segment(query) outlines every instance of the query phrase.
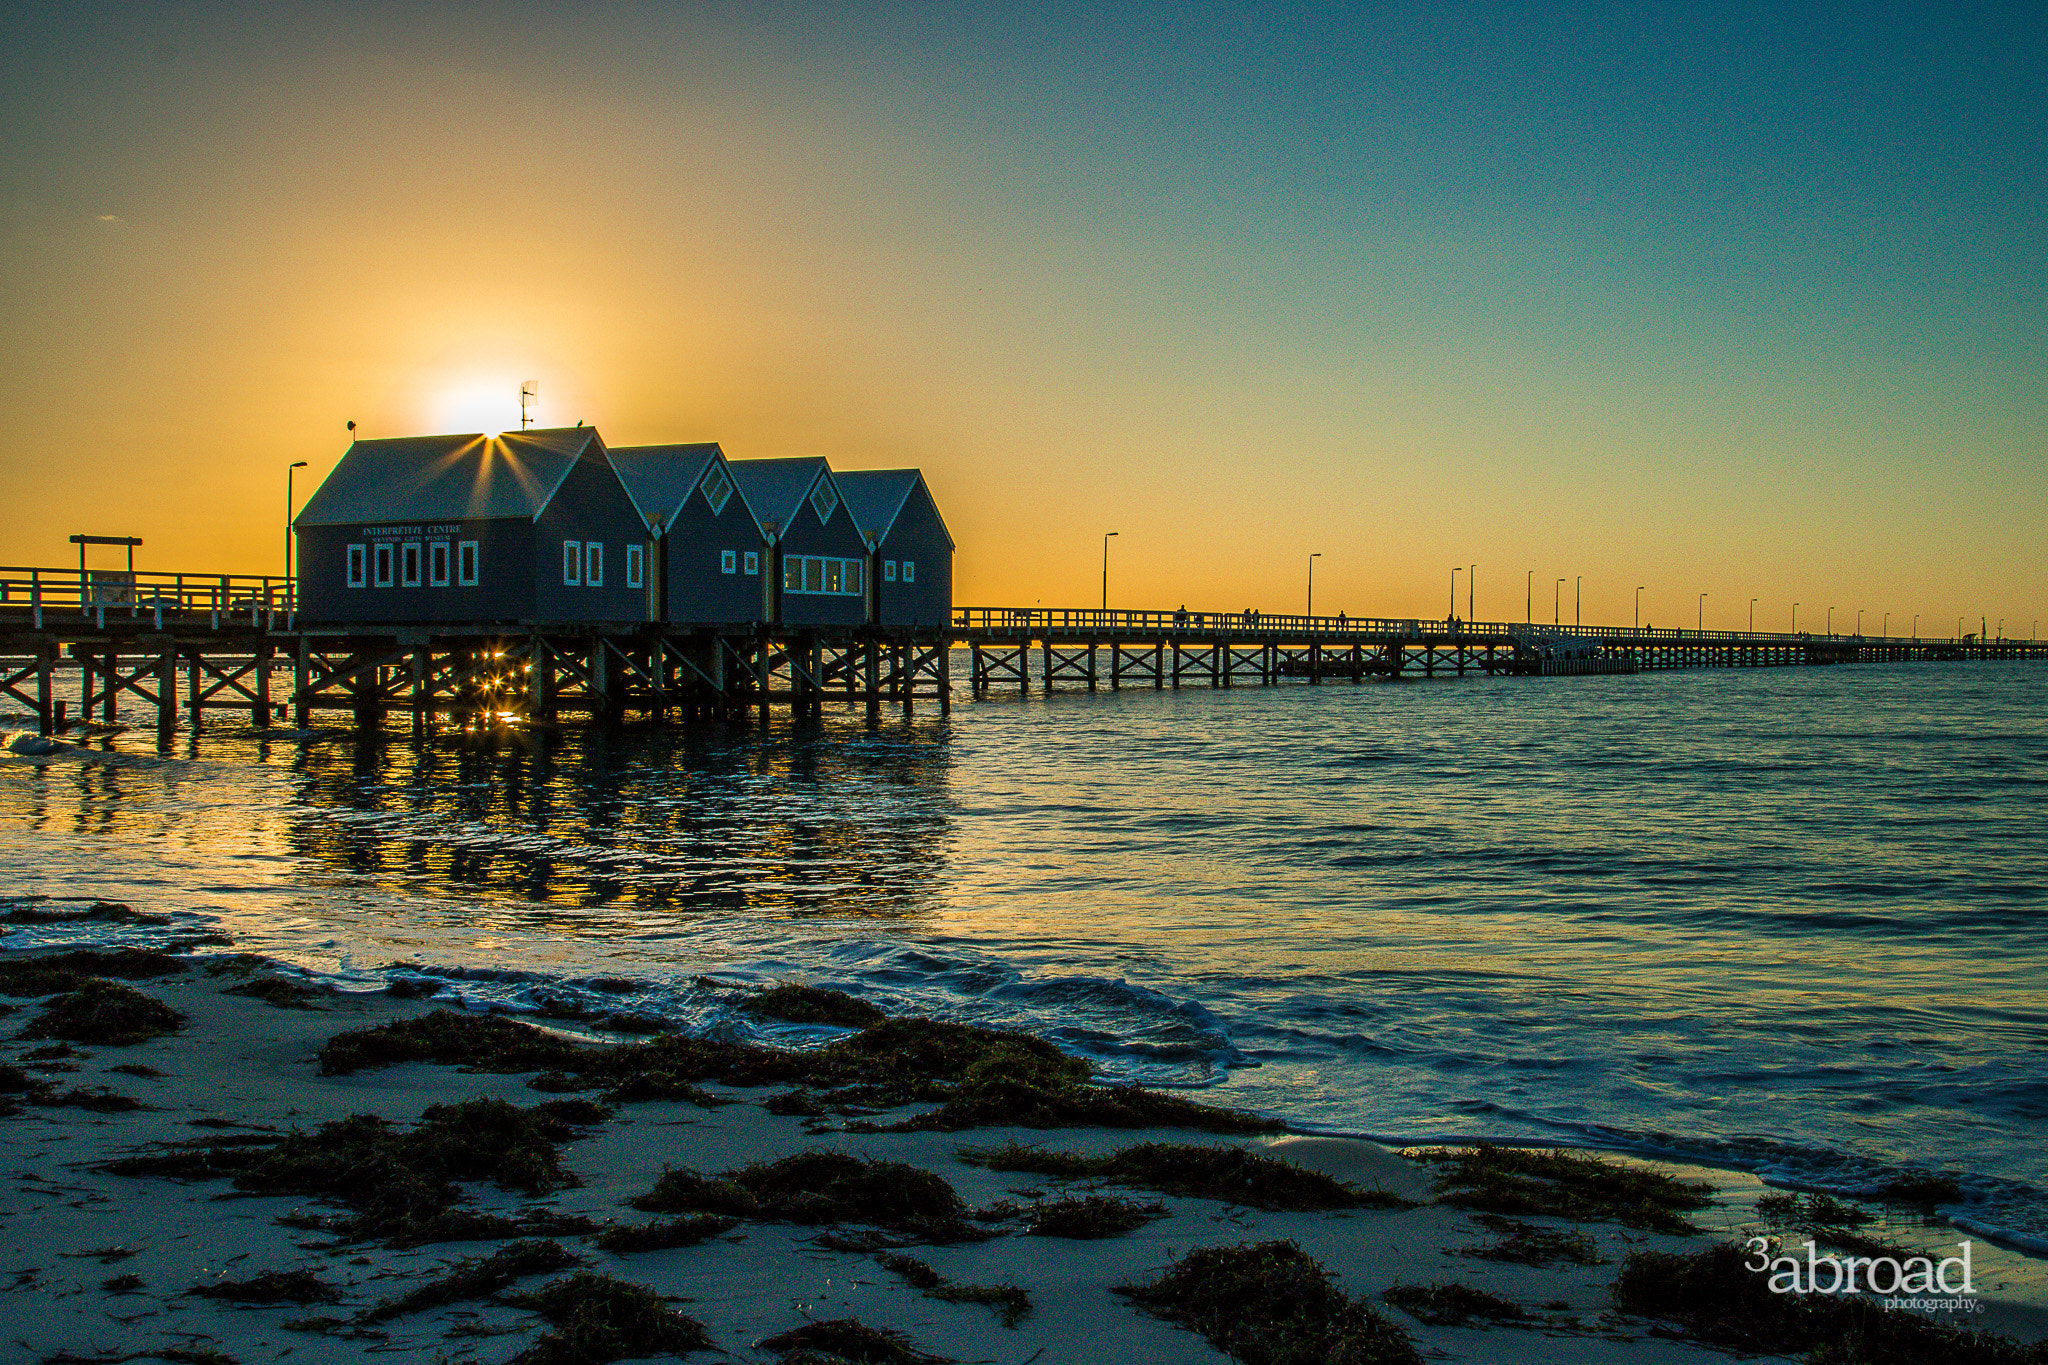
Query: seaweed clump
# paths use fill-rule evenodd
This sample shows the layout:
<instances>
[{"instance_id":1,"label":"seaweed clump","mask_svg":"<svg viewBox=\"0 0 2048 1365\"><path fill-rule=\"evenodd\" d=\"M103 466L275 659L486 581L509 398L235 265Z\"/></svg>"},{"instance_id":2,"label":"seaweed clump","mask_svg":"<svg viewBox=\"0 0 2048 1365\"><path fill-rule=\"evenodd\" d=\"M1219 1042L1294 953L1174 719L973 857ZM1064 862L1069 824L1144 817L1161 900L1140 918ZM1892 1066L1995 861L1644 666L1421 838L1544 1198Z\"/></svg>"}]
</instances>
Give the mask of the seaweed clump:
<instances>
[{"instance_id":1,"label":"seaweed clump","mask_svg":"<svg viewBox=\"0 0 2048 1365\"><path fill-rule=\"evenodd\" d=\"M1100 1239L1123 1234L1169 1215L1168 1211L1158 1203L1143 1204L1117 1196L1092 1194L1041 1202L1030 1206L1026 1212L1025 1235L1080 1239Z\"/></svg>"},{"instance_id":2,"label":"seaweed clump","mask_svg":"<svg viewBox=\"0 0 2048 1365\"><path fill-rule=\"evenodd\" d=\"M371 1307L358 1315L358 1322L379 1322L449 1304L495 1295L522 1277L563 1269L581 1263L578 1258L551 1240L527 1240L510 1243L485 1257L458 1259L443 1274L397 1297Z\"/></svg>"},{"instance_id":3,"label":"seaweed clump","mask_svg":"<svg viewBox=\"0 0 2048 1365\"><path fill-rule=\"evenodd\" d=\"M1338 1289L1325 1269L1290 1239L1199 1249L1176 1261L1160 1278L1148 1284L1119 1286L1115 1291L1154 1316L1201 1334L1213 1347L1248 1365L1421 1365L1409 1335L1363 1302Z\"/></svg>"},{"instance_id":4,"label":"seaweed clump","mask_svg":"<svg viewBox=\"0 0 2048 1365\"><path fill-rule=\"evenodd\" d=\"M1757 1354L1807 1354L1812 1361L1837 1365L2039 1365L2048 1353L2002 1337L1943 1326L1911 1313L1886 1311L1878 1302L1853 1295L1772 1293L1766 1275L1749 1269L1751 1253L1742 1245L1720 1244L1693 1253L1635 1252L1626 1259L1611 1289L1614 1302L1624 1312L1675 1323L1691 1336L1724 1349Z\"/></svg>"},{"instance_id":5,"label":"seaweed clump","mask_svg":"<svg viewBox=\"0 0 2048 1365\"><path fill-rule=\"evenodd\" d=\"M842 991L785 981L765 990L749 993L741 1007L750 1014L801 1024L816 1024L865 1029L881 1023L888 1017L878 1006Z\"/></svg>"},{"instance_id":6,"label":"seaweed clump","mask_svg":"<svg viewBox=\"0 0 2048 1365\"><path fill-rule=\"evenodd\" d=\"M665 1170L648 1193L629 1200L630 1206L651 1213L701 1213L741 1219L810 1225L857 1223L909 1233L928 1241L984 1240L989 1234L965 1222L967 1207L949 1183L936 1174L908 1164L865 1158L839 1152L817 1151L793 1155L771 1163L755 1163L721 1177L707 1177L680 1167Z\"/></svg>"},{"instance_id":7,"label":"seaweed clump","mask_svg":"<svg viewBox=\"0 0 2048 1365\"><path fill-rule=\"evenodd\" d=\"M604 1228L594 1239L595 1246L615 1254L673 1249L691 1246L729 1231L740 1223L737 1217L702 1213L690 1214L643 1224L617 1224Z\"/></svg>"},{"instance_id":8,"label":"seaweed clump","mask_svg":"<svg viewBox=\"0 0 2048 1365\"><path fill-rule=\"evenodd\" d=\"M1474 1221L1496 1235L1498 1240L1489 1244L1458 1249L1457 1254L1473 1258L1542 1267L1560 1263L1591 1266L1606 1263L1593 1239L1584 1232L1547 1229L1501 1215L1481 1213L1474 1215Z\"/></svg>"},{"instance_id":9,"label":"seaweed clump","mask_svg":"<svg viewBox=\"0 0 2048 1365\"><path fill-rule=\"evenodd\" d=\"M1390 1287L1381 1297L1426 1324L1437 1326L1460 1326L1475 1318L1499 1322L1522 1322L1530 1320L1531 1315L1517 1304L1501 1296L1455 1283L1440 1283L1431 1285L1403 1284Z\"/></svg>"},{"instance_id":10,"label":"seaweed clump","mask_svg":"<svg viewBox=\"0 0 2048 1365\"><path fill-rule=\"evenodd\" d=\"M51 1083L18 1066L0 1062L0 1117L11 1117L22 1112L18 1100L32 1105L48 1107L77 1107L96 1112L123 1112L144 1108L139 1101L104 1088L85 1089L76 1087L61 1091Z\"/></svg>"},{"instance_id":11,"label":"seaweed clump","mask_svg":"<svg viewBox=\"0 0 2048 1365\"><path fill-rule=\"evenodd\" d=\"M962 1160L994 1170L1040 1174L1066 1179L1092 1178L1177 1196L1214 1199L1268 1211L1294 1211L1406 1206L1398 1197L1359 1188L1283 1160L1235 1147L1158 1143L1139 1144L1099 1157L1056 1152L1012 1142L992 1149L962 1149Z\"/></svg>"},{"instance_id":12,"label":"seaweed clump","mask_svg":"<svg viewBox=\"0 0 2048 1365\"><path fill-rule=\"evenodd\" d=\"M801 1112L856 1106L870 1110L934 1101L940 1108L886 1129L861 1126L860 1131L951 1131L996 1124L1027 1126L1187 1127L1234 1133L1274 1130L1278 1124L1238 1111L1214 1108L1132 1086L1096 1086L1087 1064L1030 1035L921 1018L884 1018L819 1048L786 1049L669 1034L614 1049L584 1046L507 1018L441 1012L338 1034L320 1050L322 1074L333 1075L406 1062L427 1061L496 1073L536 1072L535 1089L601 1088L614 1100L673 1098L712 1102L700 1088L704 1081L745 1088L781 1084L818 1092L779 1101Z\"/></svg>"},{"instance_id":13,"label":"seaweed clump","mask_svg":"<svg viewBox=\"0 0 2048 1365\"><path fill-rule=\"evenodd\" d=\"M985 1286L961 1283L949 1280L923 1260L899 1254L881 1253L876 1258L880 1264L929 1297L945 1302L978 1304L987 1307L996 1314L1004 1327L1014 1329L1033 1309L1027 1291L1013 1285Z\"/></svg>"},{"instance_id":14,"label":"seaweed clump","mask_svg":"<svg viewBox=\"0 0 2048 1365\"><path fill-rule=\"evenodd\" d=\"M1426 1149L1410 1155L1438 1168L1436 1195L1441 1203L1494 1214L1549 1216L1580 1222L1611 1222L1635 1229L1674 1235L1696 1235L1700 1229L1680 1215L1712 1204L1712 1187L1702 1182L1685 1182L1662 1172L1619 1165L1576 1153L1478 1144L1466 1149Z\"/></svg>"},{"instance_id":15,"label":"seaweed clump","mask_svg":"<svg viewBox=\"0 0 2048 1365\"><path fill-rule=\"evenodd\" d=\"M587 1271L549 1283L530 1294L507 1300L538 1312L551 1326L532 1346L512 1358L508 1365L603 1365L607 1362L666 1354L681 1355L712 1348L709 1333L701 1323L673 1309L651 1289Z\"/></svg>"},{"instance_id":16,"label":"seaweed clump","mask_svg":"<svg viewBox=\"0 0 2048 1365\"><path fill-rule=\"evenodd\" d=\"M500 1188L538 1195L579 1183L561 1163L559 1144L579 1134L579 1124L545 1104L526 1110L497 1099L476 1099L427 1109L415 1125L404 1129L374 1116L358 1115L324 1124L311 1132L240 1135L174 1144L98 1167L107 1174L198 1180L228 1178L245 1194L310 1196L353 1210L343 1217L294 1217L290 1222L356 1239L383 1239L398 1245L539 1230L503 1217L460 1212L457 1181L488 1181Z\"/></svg>"},{"instance_id":17,"label":"seaweed clump","mask_svg":"<svg viewBox=\"0 0 2048 1365\"><path fill-rule=\"evenodd\" d=\"M45 1003L44 1012L19 1035L25 1039L59 1039L110 1046L128 1046L179 1030L186 1016L166 1004L118 982L89 978Z\"/></svg>"},{"instance_id":18,"label":"seaweed clump","mask_svg":"<svg viewBox=\"0 0 2048 1365\"><path fill-rule=\"evenodd\" d=\"M917 1349L905 1335L888 1329L871 1327L853 1318L812 1322L757 1342L758 1348L781 1356L782 1365L941 1365L949 1359Z\"/></svg>"},{"instance_id":19,"label":"seaweed clump","mask_svg":"<svg viewBox=\"0 0 2048 1365\"><path fill-rule=\"evenodd\" d=\"M15 905L0 914L0 923L24 925L91 922L166 925L171 922L167 917L135 911L126 904L101 901L94 901L81 908L46 908L39 904Z\"/></svg>"},{"instance_id":20,"label":"seaweed clump","mask_svg":"<svg viewBox=\"0 0 2048 1365\"><path fill-rule=\"evenodd\" d=\"M111 950L86 949L18 956L10 954L0 958L0 993L27 998L74 990L93 977L143 980L179 974L188 970L184 960L160 951L127 948Z\"/></svg>"},{"instance_id":21,"label":"seaweed clump","mask_svg":"<svg viewBox=\"0 0 2048 1365\"><path fill-rule=\"evenodd\" d=\"M278 977L262 977L223 989L222 994L253 998L278 1008L315 1011L325 1008L317 1002L327 994L316 988Z\"/></svg>"},{"instance_id":22,"label":"seaweed clump","mask_svg":"<svg viewBox=\"0 0 2048 1365\"><path fill-rule=\"evenodd\" d=\"M216 1281L195 1286L186 1292L195 1296L246 1304L331 1304L341 1302L341 1291L308 1270L290 1271L269 1271L244 1281Z\"/></svg>"}]
</instances>

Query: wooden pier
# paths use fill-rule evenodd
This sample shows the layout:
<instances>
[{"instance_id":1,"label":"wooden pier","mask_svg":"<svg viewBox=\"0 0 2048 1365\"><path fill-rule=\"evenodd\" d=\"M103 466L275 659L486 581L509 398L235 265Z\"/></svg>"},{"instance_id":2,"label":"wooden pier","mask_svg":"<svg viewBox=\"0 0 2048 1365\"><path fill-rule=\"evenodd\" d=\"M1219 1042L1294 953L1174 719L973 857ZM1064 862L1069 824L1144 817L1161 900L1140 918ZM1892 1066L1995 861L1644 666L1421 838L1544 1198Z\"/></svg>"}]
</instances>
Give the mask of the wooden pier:
<instances>
[{"instance_id":1,"label":"wooden pier","mask_svg":"<svg viewBox=\"0 0 2048 1365\"><path fill-rule=\"evenodd\" d=\"M125 700L154 710L160 744L208 711L243 711L260 728L287 718L303 729L320 713L346 712L354 724L379 724L392 712L410 713L416 726L559 716L766 719L774 706L812 715L828 703L862 707L872 719L885 707L950 709L952 651L968 651L973 695L1083 688L1280 685L1468 675L1561 676L1679 668L1820 665L1865 662L2048 659L2044 641L1770 634L1235 613L959 608L947 630L868 627L688 627L640 622L308 627L296 621L293 582L280 577L0 568L0 696L34 715L39 733L57 733L75 721L110 723Z\"/></svg>"}]
</instances>

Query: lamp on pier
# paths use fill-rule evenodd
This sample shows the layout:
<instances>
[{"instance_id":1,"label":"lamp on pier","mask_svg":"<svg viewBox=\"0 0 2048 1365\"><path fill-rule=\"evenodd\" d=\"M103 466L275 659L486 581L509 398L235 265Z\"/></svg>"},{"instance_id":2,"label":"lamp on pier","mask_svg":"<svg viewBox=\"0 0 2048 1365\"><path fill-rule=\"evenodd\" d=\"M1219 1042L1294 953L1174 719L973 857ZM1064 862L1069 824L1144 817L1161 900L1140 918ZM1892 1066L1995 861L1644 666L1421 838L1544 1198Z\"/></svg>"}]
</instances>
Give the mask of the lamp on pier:
<instances>
[{"instance_id":1,"label":"lamp on pier","mask_svg":"<svg viewBox=\"0 0 2048 1365\"><path fill-rule=\"evenodd\" d=\"M1307 608L1306 615L1313 618L1313 572L1315 560L1321 557L1321 552L1310 553L1308 560L1307 599Z\"/></svg>"},{"instance_id":2,"label":"lamp on pier","mask_svg":"<svg viewBox=\"0 0 2048 1365\"><path fill-rule=\"evenodd\" d=\"M1109 540L1120 533L1111 532L1104 534L1102 568L1102 608L1106 613L1107 607L1107 575L1109 551Z\"/></svg>"}]
</instances>

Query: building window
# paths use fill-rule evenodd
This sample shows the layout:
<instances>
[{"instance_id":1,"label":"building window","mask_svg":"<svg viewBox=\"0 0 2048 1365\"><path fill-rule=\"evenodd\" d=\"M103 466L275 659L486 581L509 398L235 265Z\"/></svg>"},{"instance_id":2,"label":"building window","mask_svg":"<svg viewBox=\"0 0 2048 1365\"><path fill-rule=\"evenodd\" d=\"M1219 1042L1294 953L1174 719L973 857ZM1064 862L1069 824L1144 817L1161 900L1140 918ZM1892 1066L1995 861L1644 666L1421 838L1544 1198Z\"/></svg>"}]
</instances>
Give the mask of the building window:
<instances>
[{"instance_id":1,"label":"building window","mask_svg":"<svg viewBox=\"0 0 2048 1365\"><path fill-rule=\"evenodd\" d=\"M347 586L353 588L365 587L367 579L367 547L362 544L352 544L347 547Z\"/></svg>"},{"instance_id":2,"label":"building window","mask_svg":"<svg viewBox=\"0 0 2048 1365\"><path fill-rule=\"evenodd\" d=\"M722 574L734 574L737 570L737 553L732 550L723 550L720 556L720 570Z\"/></svg>"},{"instance_id":3,"label":"building window","mask_svg":"<svg viewBox=\"0 0 2048 1365\"><path fill-rule=\"evenodd\" d=\"M587 542L585 546L585 586L601 587L603 583L603 544L599 542Z\"/></svg>"},{"instance_id":4,"label":"building window","mask_svg":"<svg viewBox=\"0 0 2048 1365\"><path fill-rule=\"evenodd\" d=\"M626 562L627 584L628 588L639 588L644 586L644 547L639 545L629 545L626 550Z\"/></svg>"},{"instance_id":5,"label":"building window","mask_svg":"<svg viewBox=\"0 0 2048 1365\"><path fill-rule=\"evenodd\" d=\"M915 566L913 561L906 560L901 562L901 581L905 583L915 583Z\"/></svg>"},{"instance_id":6,"label":"building window","mask_svg":"<svg viewBox=\"0 0 2048 1365\"><path fill-rule=\"evenodd\" d=\"M458 583L462 586L476 586L479 581L479 545L477 541L467 541L459 543L457 558Z\"/></svg>"},{"instance_id":7,"label":"building window","mask_svg":"<svg viewBox=\"0 0 2048 1365\"><path fill-rule=\"evenodd\" d=\"M428 580L431 587L447 587L450 582L450 545L443 540L428 544Z\"/></svg>"},{"instance_id":8,"label":"building window","mask_svg":"<svg viewBox=\"0 0 2048 1365\"><path fill-rule=\"evenodd\" d=\"M721 514L733 491L733 485L723 466L714 460L701 483L700 488L714 516Z\"/></svg>"},{"instance_id":9,"label":"building window","mask_svg":"<svg viewBox=\"0 0 2048 1365\"><path fill-rule=\"evenodd\" d=\"M563 546L563 582L565 586L580 586L582 582L582 543L573 541L564 541Z\"/></svg>"},{"instance_id":10,"label":"building window","mask_svg":"<svg viewBox=\"0 0 2048 1365\"><path fill-rule=\"evenodd\" d=\"M885 560L883 564L883 577L885 582L893 582L897 580L897 562L892 560Z\"/></svg>"},{"instance_id":11,"label":"building window","mask_svg":"<svg viewBox=\"0 0 2048 1365\"><path fill-rule=\"evenodd\" d=\"M837 505L837 497L828 476L821 474L811 494L811 505L821 522L828 522Z\"/></svg>"},{"instance_id":12,"label":"building window","mask_svg":"<svg viewBox=\"0 0 2048 1365\"><path fill-rule=\"evenodd\" d=\"M417 542L407 542L401 548L401 587L418 587L421 583L421 545Z\"/></svg>"},{"instance_id":13,"label":"building window","mask_svg":"<svg viewBox=\"0 0 2048 1365\"><path fill-rule=\"evenodd\" d=\"M814 595L859 596L863 591L864 573L862 560L811 556L788 556L784 562L784 589L786 593Z\"/></svg>"},{"instance_id":14,"label":"building window","mask_svg":"<svg viewBox=\"0 0 2048 1365\"><path fill-rule=\"evenodd\" d=\"M395 547L389 543L378 543L373 548L374 580L375 587L386 588L393 586L394 580Z\"/></svg>"},{"instance_id":15,"label":"building window","mask_svg":"<svg viewBox=\"0 0 2048 1365\"><path fill-rule=\"evenodd\" d=\"M744 556L744 573L749 576L758 576L760 570L759 553L749 551Z\"/></svg>"}]
</instances>

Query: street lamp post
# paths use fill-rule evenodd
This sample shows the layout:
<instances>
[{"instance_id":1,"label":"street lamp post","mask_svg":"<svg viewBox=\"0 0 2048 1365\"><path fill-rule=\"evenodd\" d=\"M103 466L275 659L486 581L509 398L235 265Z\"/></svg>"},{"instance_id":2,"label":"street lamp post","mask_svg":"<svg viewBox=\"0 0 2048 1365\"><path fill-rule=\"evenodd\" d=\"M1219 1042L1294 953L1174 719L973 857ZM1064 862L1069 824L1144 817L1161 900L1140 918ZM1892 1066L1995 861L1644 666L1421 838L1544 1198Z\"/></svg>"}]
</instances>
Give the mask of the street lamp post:
<instances>
[{"instance_id":1,"label":"street lamp post","mask_svg":"<svg viewBox=\"0 0 2048 1365\"><path fill-rule=\"evenodd\" d=\"M1641 584L1635 590L1635 629L1639 632L1641 628L1640 595L1644 588Z\"/></svg>"},{"instance_id":2,"label":"street lamp post","mask_svg":"<svg viewBox=\"0 0 2048 1365\"><path fill-rule=\"evenodd\" d=\"M1578 576L1575 581L1575 629L1582 625L1582 590L1583 576Z\"/></svg>"},{"instance_id":3,"label":"street lamp post","mask_svg":"<svg viewBox=\"0 0 2048 1365\"><path fill-rule=\"evenodd\" d=\"M1703 633L1703 616L1704 600L1709 594L1702 591L1698 596L1696 623L1696 633Z\"/></svg>"},{"instance_id":4,"label":"street lamp post","mask_svg":"<svg viewBox=\"0 0 2048 1365\"><path fill-rule=\"evenodd\" d=\"M1311 553L1308 559L1307 602L1307 615L1313 618L1313 577L1314 561L1321 556L1321 552Z\"/></svg>"},{"instance_id":5,"label":"street lamp post","mask_svg":"<svg viewBox=\"0 0 2048 1365\"><path fill-rule=\"evenodd\" d=\"M1468 622L1476 620L1476 564L1468 566L1468 614L1466 618Z\"/></svg>"},{"instance_id":6,"label":"street lamp post","mask_svg":"<svg viewBox=\"0 0 2048 1365\"><path fill-rule=\"evenodd\" d=\"M1858 609L1856 619L1855 638L1862 639L1861 622L1861 618L1864 613L1864 609Z\"/></svg>"},{"instance_id":7,"label":"street lamp post","mask_svg":"<svg viewBox=\"0 0 2048 1365\"><path fill-rule=\"evenodd\" d=\"M1102 575L1102 608L1106 613L1107 607L1107 578L1109 547L1109 540L1120 533L1111 532L1104 535L1103 548Z\"/></svg>"},{"instance_id":8,"label":"street lamp post","mask_svg":"<svg viewBox=\"0 0 2048 1365\"><path fill-rule=\"evenodd\" d=\"M1832 612L1835 608L1831 605L1826 608L1827 613L1826 620L1826 634L1831 638L1833 637L1832 626Z\"/></svg>"},{"instance_id":9,"label":"street lamp post","mask_svg":"<svg viewBox=\"0 0 2048 1365\"><path fill-rule=\"evenodd\" d=\"M1800 604L1796 600L1792 605L1792 619L1791 632L1796 635L1797 633L1797 610Z\"/></svg>"},{"instance_id":10,"label":"street lamp post","mask_svg":"<svg viewBox=\"0 0 2048 1365\"><path fill-rule=\"evenodd\" d=\"M1568 581L1564 578L1558 578L1554 590L1554 626L1561 625L1561 586L1563 582Z\"/></svg>"},{"instance_id":11,"label":"street lamp post","mask_svg":"<svg viewBox=\"0 0 2048 1365\"><path fill-rule=\"evenodd\" d=\"M1457 575L1461 570L1460 566L1455 566L1451 569L1449 606L1447 617L1447 624L1455 622L1455 592Z\"/></svg>"},{"instance_id":12,"label":"street lamp post","mask_svg":"<svg viewBox=\"0 0 2048 1365\"><path fill-rule=\"evenodd\" d=\"M1525 624L1531 624L1533 620L1533 567L1527 573L1525 585Z\"/></svg>"},{"instance_id":13,"label":"street lamp post","mask_svg":"<svg viewBox=\"0 0 2048 1365\"><path fill-rule=\"evenodd\" d=\"M289 465L287 471L287 515L285 525L285 578L289 582L293 574L293 526L295 502L293 492L293 476L296 469L309 466L307 461L299 461Z\"/></svg>"},{"instance_id":14,"label":"street lamp post","mask_svg":"<svg viewBox=\"0 0 2048 1365\"><path fill-rule=\"evenodd\" d=\"M1912 638L1917 641L1918 637L1918 614L1915 614L1913 618Z\"/></svg>"},{"instance_id":15,"label":"street lamp post","mask_svg":"<svg viewBox=\"0 0 2048 1365\"><path fill-rule=\"evenodd\" d=\"M1881 639L1888 639L1888 627L1889 613L1885 612L1881 619Z\"/></svg>"},{"instance_id":16,"label":"street lamp post","mask_svg":"<svg viewBox=\"0 0 2048 1365\"><path fill-rule=\"evenodd\" d=\"M1749 601L1749 633L1753 635L1755 633L1754 620L1754 607L1759 599L1753 597Z\"/></svg>"}]
</instances>

